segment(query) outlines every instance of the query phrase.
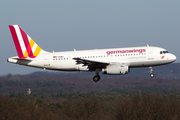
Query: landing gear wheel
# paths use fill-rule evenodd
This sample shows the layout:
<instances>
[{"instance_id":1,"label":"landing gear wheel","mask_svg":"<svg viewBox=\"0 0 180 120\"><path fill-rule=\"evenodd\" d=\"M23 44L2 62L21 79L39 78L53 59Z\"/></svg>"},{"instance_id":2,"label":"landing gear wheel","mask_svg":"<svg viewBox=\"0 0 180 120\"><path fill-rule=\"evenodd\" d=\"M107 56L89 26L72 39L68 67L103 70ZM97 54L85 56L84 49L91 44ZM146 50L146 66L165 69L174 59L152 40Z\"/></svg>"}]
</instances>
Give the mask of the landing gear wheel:
<instances>
[{"instance_id":1,"label":"landing gear wheel","mask_svg":"<svg viewBox=\"0 0 180 120\"><path fill-rule=\"evenodd\" d=\"M95 71L95 76L93 77L93 81L96 82L98 82L100 79L99 73L101 70L101 68L96 68Z\"/></svg>"},{"instance_id":2,"label":"landing gear wheel","mask_svg":"<svg viewBox=\"0 0 180 120\"><path fill-rule=\"evenodd\" d=\"M151 67L149 67L150 77L153 78L154 76L153 72L153 68Z\"/></svg>"},{"instance_id":3,"label":"landing gear wheel","mask_svg":"<svg viewBox=\"0 0 180 120\"><path fill-rule=\"evenodd\" d=\"M150 77L153 78L154 76L153 72L152 74L151 72Z\"/></svg>"},{"instance_id":4,"label":"landing gear wheel","mask_svg":"<svg viewBox=\"0 0 180 120\"><path fill-rule=\"evenodd\" d=\"M94 82L98 82L100 80L100 76L98 75L96 76L94 76L93 79Z\"/></svg>"}]
</instances>

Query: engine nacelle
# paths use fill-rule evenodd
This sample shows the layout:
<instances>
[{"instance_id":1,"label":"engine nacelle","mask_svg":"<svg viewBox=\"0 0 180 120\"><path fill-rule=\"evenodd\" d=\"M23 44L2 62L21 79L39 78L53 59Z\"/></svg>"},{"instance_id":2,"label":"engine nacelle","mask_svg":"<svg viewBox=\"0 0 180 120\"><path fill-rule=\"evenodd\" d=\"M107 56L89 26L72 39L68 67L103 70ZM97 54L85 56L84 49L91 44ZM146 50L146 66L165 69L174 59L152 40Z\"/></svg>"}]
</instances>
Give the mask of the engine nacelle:
<instances>
[{"instance_id":1,"label":"engine nacelle","mask_svg":"<svg viewBox=\"0 0 180 120\"><path fill-rule=\"evenodd\" d=\"M115 75L120 75L127 74L129 71L129 66L126 64L112 64L108 65L105 69L102 69L102 73L104 74Z\"/></svg>"},{"instance_id":2,"label":"engine nacelle","mask_svg":"<svg viewBox=\"0 0 180 120\"><path fill-rule=\"evenodd\" d=\"M89 70L88 66L78 66L76 69L80 71L89 71Z\"/></svg>"}]
</instances>

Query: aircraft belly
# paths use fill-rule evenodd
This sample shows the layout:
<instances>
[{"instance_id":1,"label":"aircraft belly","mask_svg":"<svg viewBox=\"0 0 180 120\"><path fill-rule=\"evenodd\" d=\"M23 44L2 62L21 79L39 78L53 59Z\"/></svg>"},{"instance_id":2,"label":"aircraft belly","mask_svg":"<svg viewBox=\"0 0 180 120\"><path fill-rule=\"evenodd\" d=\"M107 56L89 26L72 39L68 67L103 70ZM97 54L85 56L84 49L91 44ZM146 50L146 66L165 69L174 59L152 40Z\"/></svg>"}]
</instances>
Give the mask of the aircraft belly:
<instances>
[{"instance_id":1,"label":"aircraft belly","mask_svg":"<svg viewBox=\"0 0 180 120\"><path fill-rule=\"evenodd\" d=\"M76 70L74 69L78 66L74 64L76 63L72 62L56 62L51 64L51 69L55 69L68 70Z\"/></svg>"},{"instance_id":2,"label":"aircraft belly","mask_svg":"<svg viewBox=\"0 0 180 120\"><path fill-rule=\"evenodd\" d=\"M130 67L143 67L156 66L161 64L161 61L157 60L150 60L152 61L148 60L150 61L135 61L130 63Z\"/></svg>"},{"instance_id":3,"label":"aircraft belly","mask_svg":"<svg viewBox=\"0 0 180 120\"><path fill-rule=\"evenodd\" d=\"M34 60L35 61L32 61L27 65L30 66L41 68L44 68L44 64L42 62Z\"/></svg>"}]
</instances>

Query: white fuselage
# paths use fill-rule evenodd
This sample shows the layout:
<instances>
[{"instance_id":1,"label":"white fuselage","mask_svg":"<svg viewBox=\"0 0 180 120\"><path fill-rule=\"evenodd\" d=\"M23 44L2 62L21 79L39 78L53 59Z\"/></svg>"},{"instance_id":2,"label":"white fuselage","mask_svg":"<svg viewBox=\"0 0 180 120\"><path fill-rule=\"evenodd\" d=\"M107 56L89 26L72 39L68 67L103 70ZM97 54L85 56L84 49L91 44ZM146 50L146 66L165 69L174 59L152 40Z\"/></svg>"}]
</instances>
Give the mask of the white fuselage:
<instances>
[{"instance_id":1,"label":"white fuselage","mask_svg":"<svg viewBox=\"0 0 180 120\"><path fill-rule=\"evenodd\" d=\"M13 59L18 57L13 57L8 59L8 62L24 65L29 66L46 69L62 71L94 71L93 69L91 70L87 68L88 64L88 62L87 61L87 66L83 64L78 64L76 60L72 59L74 58L78 58L89 61L95 61L99 62L112 64L113 63L123 63L127 64L129 68L142 67L149 67L167 64L174 62L176 60L176 56L170 53L164 53L161 51L166 51L165 49L158 47L152 47L146 46L148 47L137 47L123 48L103 49L87 50L75 51L59 52L55 52L49 53L49 52L38 55L37 57L32 60L23 60Z\"/></svg>"}]
</instances>

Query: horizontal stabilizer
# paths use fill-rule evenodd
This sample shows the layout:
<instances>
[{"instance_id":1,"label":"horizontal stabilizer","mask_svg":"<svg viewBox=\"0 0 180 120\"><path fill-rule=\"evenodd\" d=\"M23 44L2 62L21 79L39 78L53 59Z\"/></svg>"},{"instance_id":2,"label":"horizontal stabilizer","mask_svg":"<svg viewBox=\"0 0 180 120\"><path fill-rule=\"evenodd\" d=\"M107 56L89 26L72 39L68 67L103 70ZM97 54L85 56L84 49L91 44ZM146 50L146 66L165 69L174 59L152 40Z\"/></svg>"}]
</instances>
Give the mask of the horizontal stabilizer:
<instances>
[{"instance_id":1,"label":"horizontal stabilizer","mask_svg":"<svg viewBox=\"0 0 180 120\"><path fill-rule=\"evenodd\" d=\"M34 60L30 59L21 59L17 57L10 57L12 58L8 58L7 61L8 62L18 64L26 65L32 61Z\"/></svg>"}]
</instances>

